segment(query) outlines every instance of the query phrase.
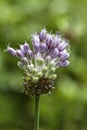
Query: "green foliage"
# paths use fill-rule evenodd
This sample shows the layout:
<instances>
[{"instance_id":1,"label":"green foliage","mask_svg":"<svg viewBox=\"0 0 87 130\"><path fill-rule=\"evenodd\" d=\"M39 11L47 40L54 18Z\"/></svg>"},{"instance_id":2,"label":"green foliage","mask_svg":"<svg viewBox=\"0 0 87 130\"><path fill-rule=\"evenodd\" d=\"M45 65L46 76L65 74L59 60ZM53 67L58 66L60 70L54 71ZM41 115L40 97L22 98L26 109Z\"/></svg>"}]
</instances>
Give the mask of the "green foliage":
<instances>
[{"instance_id":1,"label":"green foliage","mask_svg":"<svg viewBox=\"0 0 87 130\"><path fill-rule=\"evenodd\" d=\"M63 33L64 37L70 39L71 52L70 65L68 68L59 70L57 71L58 77L55 84L56 88L50 96L42 96L40 101L41 105L40 120L40 130L86 130L87 128L87 44L87 25L86 27L87 21L87 0L56 0L13 0L0 0L0 130L33 130L34 112L34 100L28 97L21 93L22 89L22 78L23 74L18 68L16 64L16 59L5 53L4 50L6 48L6 44L10 43L12 47L17 47L19 43L23 43L27 40L30 44L30 38L32 33L41 30L45 25L48 30L55 32L59 31Z\"/></svg>"}]
</instances>

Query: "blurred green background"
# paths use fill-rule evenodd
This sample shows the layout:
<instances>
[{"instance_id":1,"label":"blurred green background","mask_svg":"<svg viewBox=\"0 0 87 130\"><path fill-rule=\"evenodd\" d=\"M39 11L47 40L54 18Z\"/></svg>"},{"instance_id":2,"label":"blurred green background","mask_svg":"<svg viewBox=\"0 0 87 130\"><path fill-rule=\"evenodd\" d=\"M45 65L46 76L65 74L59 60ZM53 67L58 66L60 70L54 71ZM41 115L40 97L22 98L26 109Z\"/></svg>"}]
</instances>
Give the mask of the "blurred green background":
<instances>
[{"instance_id":1,"label":"blurred green background","mask_svg":"<svg viewBox=\"0 0 87 130\"><path fill-rule=\"evenodd\" d=\"M23 89L22 84L22 78L23 74L21 70L16 65L17 60L8 54L4 52L5 47L6 49L6 44L10 43L11 47L18 47L18 43L23 44L25 41L30 42L30 38L32 33L41 30L45 25L48 31L54 32L59 31L64 35L64 37L70 40L71 51L70 64L67 68L58 70L58 77L55 84L55 89L50 96L42 96L40 102L40 130L87 130L87 0L0 0L0 130L34 130L34 101L31 97L21 93L22 89Z\"/></svg>"}]
</instances>

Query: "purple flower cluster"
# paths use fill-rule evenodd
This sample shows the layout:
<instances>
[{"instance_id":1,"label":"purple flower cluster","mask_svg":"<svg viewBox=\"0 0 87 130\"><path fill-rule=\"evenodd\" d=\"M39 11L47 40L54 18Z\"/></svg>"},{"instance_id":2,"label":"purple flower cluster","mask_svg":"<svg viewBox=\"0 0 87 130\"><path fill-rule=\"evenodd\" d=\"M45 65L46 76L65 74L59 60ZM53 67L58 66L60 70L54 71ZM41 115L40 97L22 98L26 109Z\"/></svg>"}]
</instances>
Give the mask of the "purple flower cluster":
<instances>
[{"instance_id":1,"label":"purple flower cluster","mask_svg":"<svg viewBox=\"0 0 87 130\"><path fill-rule=\"evenodd\" d=\"M35 53L41 53L39 54L44 55L45 59L48 55L49 56L52 58L49 60L54 60L56 61L56 65L57 69L59 67L65 67L69 65L69 60L68 62L69 55L69 51L68 53L67 49L69 46L68 41L64 40L66 39L60 38L62 37L58 34L55 35L47 32L46 29L44 29L37 35L38 34L33 35L32 41L33 47L33 49Z\"/></svg>"},{"instance_id":2,"label":"purple flower cluster","mask_svg":"<svg viewBox=\"0 0 87 130\"><path fill-rule=\"evenodd\" d=\"M16 56L20 61L18 62L18 66L25 71L26 74L31 78L33 82L37 82L42 76L45 76L47 78L54 79L52 80L56 79L57 75L55 73L56 69L60 67L65 67L69 65L69 63L68 59L70 55L68 51L69 46L68 41L62 38L60 34L52 34L47 32L45 28L44 29L43 28L39 34L33 34L32 37L32 45L33 49L31 49L28 43L24 43L22 46L21 44L19 49L14 49L9 46L7 48L7 52L9 52L12 56Z\"/></svg>"}]
</instances>

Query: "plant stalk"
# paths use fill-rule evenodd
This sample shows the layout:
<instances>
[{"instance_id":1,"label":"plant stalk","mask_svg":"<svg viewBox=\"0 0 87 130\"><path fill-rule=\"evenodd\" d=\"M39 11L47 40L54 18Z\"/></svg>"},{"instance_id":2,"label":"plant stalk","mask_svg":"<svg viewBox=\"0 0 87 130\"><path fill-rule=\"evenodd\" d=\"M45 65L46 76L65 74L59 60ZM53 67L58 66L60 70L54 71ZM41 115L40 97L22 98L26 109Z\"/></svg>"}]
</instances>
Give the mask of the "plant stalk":
<instances>
[{"instance_id":1,"label":"plant stalk","mask_svg":"<svg viewBox=\"0 0 87 130\"><path fill-rule=\"evenodd\" d=\"M40 95L35 95L35 120L34 124L35 122L34 126L34 130L39 130L39 105Z\"/></svg>"}]
</instances>

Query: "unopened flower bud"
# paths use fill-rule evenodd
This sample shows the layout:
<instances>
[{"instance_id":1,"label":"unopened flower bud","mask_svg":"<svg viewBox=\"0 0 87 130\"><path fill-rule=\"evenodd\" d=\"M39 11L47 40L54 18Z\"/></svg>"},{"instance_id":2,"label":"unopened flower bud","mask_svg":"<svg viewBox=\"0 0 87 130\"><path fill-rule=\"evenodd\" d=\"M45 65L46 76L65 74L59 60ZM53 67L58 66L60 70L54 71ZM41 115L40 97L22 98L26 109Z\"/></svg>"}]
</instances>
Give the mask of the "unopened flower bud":
<instances>
[{"instance_id":1,"label":"unopened flower bud","mask_svg":"<svg viewBox=\"0 0 87 130\"><path fill-rule=\"evenodd\" d=\"M48 70L46 66L45 66L42 68L42 72L44 73L48 72L46 71Z\"/></svg>"},{"instance_id":2,"label":"unopened flower bud","mask_svg":"<svg viewBox=\"0 0 87 130\"><path fill-rule=\"evenodd\" d=\"M57 74L54 74L50 77L54 80L57 78Z\"/></svg>"},{"instance_id":3,"label":"unopened flower bud","mask_svg":"<svg viewBox=\"0 0 87 130\"><path fill-rule=\"evenodd\" d=\"M20 45L21 50L25 53L30 49L29 44L27 43L23 44L25 45Z\"/></svg>"},{"instance_id":4,"label":"unopened flower bud","mask_svg":"<svg viewBox=\"0 0 87 130\"><path fill-rule=\"evenodd\" d=\"M54 61L50 61L49 64L49 68L57 66L56 65L56 63Z\"/></svg>"},{"instance_id":5,"label":"unopened flower bud","mask_svg":"<svg viewBox=\"0 0 87 130\"><path fill-rule=\"evenodd\" d=\"M13 56L17 55L16 54L16 50L8 46L6 51L8 52Z\"/></svg>"},{"instance_id":6,"label":"unopened flower bud","mask_svg":"<svg viewBox=\"0 0 87 130\"><path fill-rule=\"evenodd\" d=\"M32 64L26 66L27 68L30 72L34 69L34 65Z\"/></svg>"},{"instance_id":7,"label":"unopened flower bud","mask_svg":"<svg viewBox=\"0 0 87 130\"><path fill-rule=\"evenodd\" d=\"M30 49L29 51L28 49L27 54L30 60L31 59L33 58L33 53Z\"/></svg>"},{"instance_id":8,"label":"unopened flower bud","mask_svg":"<svg viewBox=\"0 0 87 130\"><path fill-rule=\"evenodd\" d=\"M45 63L44 62L43 58L39 57L36 59L37 64L40 66L41 66Z\"/></svg>"},{"instance_id":9,"label":"unopened flower bud","mask_svg":"<svg viewBox=\"0 0 87 130\"><path fill-rule=\"evenodd\" d=\"M56 58L59 54L59 50L56 48L50 52L50 54L52 58Z\"/></svg>"},{"instance_id":10,"label":"unopened flower bud","mask_svg":"<svg viewBox=\"0 0 87 130\"><path fill-rule=\"evenodd\" d=\"M17 63L18 67L23 68L23 66L24 66L22 62L19 62Z\"/></svg>"},{"instance_id":11,"label":"unopened flower bud","mask_svg":"<svg viewBox=\"0 0 87 130\"><path fill-rule=\"evenodd\" d=\"M35 68L33 69L32 69L31 73L34 75L38 74L37 73L37 69Z\"/></svg>"},{"instance_id":12,"label":"unopened flower bud","mask_svg":"<svg viewBox=\"0 0 87 130\"><path fill-rule=\"evenodd\" d=\"M44 30L43 28L39 34L39 36L40 40L44 40L46 36L46 29L44 27Z\"/></svg>"},{"instance_id":13,"label":"unopened flower bud","mask_svg":"<svg viewBox=\"0 0 87 130\"><path fill-rule=\"evenodd\" d=\"M52 72L53 74L56 70L56 68L52 67L50 69L51 74Z\"/></svg>"},{"instance_id":14,"label":"unopened flower bud","mask_svg":"<svg viewBox=\"0 0 87 130\"><path fill-rule=\"evenodd\" d=\"M51 34L47 34L46 37L46 43L49 48L52 41L52 35Z\"/></svg>"},{"instance_id":15,"label":"unopened flower bud","mask_svg":"<svg viewBox=\"0 0 87 130\"><path fill-rule=\"evenodd\" d=\"M40 79L41 78L43 74L41 73L43 72L38 72L37 75Z\"/></svg>"},{"instance_id":16,"label":"unopened flower bud","mask_svg":"<svg viewBox=\"0 0 87 130\"><path fill-rule=\"evenodd\" d=\"M63 41L59 44L58 49L61 51L65 49L66 47L67 45L68 47L68 44L65 40Z\"/></svg>"},{"instance_id":17,"label":"unopened flower bud","mask_svg":"<svg viewBox=\"0 0 87 130\"><path fill-rule=\"evenodd\" d=\"M44 43L43 42L40 46L40 49L41 53L46 53L47 51L47 45Z\"/></svg>"},{"instance_id":18,"label":"unopened flower bud","mask_svg":"<svg viewBox=\"0 0 87 130\"><path fill-rule=\"evenodd\" d=\"M24 56L24 54L22 50L18 50L17 49L16 54L19 58L23 58Z\"/></svg>"},{"instance_id":19,"label":"unopened flower bud","mask_svg":"<svg viewBox=\"0 0 87 130\"><path fill-rule=\"evenodd\" d=\"M58 43L58 37L56 36L54 36L52 41L51 44L51 48L53 48L57 47Z\"/></svg>"},{"instance_id":20,"label":"unopened flower bud","mask_svg":"<svg viewBox=\"0 0 87 130\"><path fill-rule=\"evenodd\" d=\"M34 77L33 75L32 79L35 84L38 80L38 77Z\"/></svg>"},{"instance_id":21,"label":"unopened flower bud","mask_svg":"<svg viewBox=\"0 0 87 130\"><path fill-rule=\"evenodd\" d=\"M34 43L33 46L34 52L36 53L40 51L40 43Z\"/></svg>"},{"instance_id":22,"label":"unopened flower bud","mask_svg":"<svg viewBox=\"0 0 87 130\"><path fill-rule=\"evenodd\" d=\"M60 67L65 67L69 65L69 61L65 60L67 61L61 61L60 63Z\"/></svg>"},{"instance_id":23,"label":"unopened flower bud","mask_svg":"<svg viewBox=\"0 0 87 130\"><path fill-rule=\"evenodd\" d=\"M45 60L47 64L51 61L51 56L50 55L46 56L46 59Z\"/></svg>"},{"instance_id":24,"label":"unopened flower bud","mask_svg":"<svg viewBox=\"0 0 87 130\"><path fill-rule=\"evenodd\" d=\"M24 64L27 64L28 63L28 59L25 57L23 57L22 60Z\"/></svg>"},{"instance_id":25,"label":"unopened flower bud","mask_svg":"<svg viewBox=\"0 0 87 130\"><path fill-rule=\"evenodd\" d=\"M65 52L60 52L60 59L63 60L67 60L65 59L69 58L69 53Z\"/></svg>"},{"instance_id":26,"label":"unopened flower bud","mask_svg":"<svg viewBox=\"0 0 87 130\"><path fill-rule=\"evenodd\" d=\"M39 45L40 41L40 40L37 34L35 34L34 36L33 34L32 41L33 44L38 43Z\"/></svg>"}]
</instances>

